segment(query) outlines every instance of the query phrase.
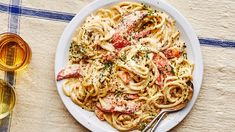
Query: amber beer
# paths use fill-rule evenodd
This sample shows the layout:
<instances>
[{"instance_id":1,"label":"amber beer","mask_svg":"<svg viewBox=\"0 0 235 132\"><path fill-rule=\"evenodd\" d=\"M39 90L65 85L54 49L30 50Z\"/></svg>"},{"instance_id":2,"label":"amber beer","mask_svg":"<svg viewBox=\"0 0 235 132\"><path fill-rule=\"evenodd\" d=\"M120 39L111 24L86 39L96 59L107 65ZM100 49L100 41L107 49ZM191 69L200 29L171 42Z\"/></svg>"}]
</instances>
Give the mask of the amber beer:
<instances>
[{"instance_id":1,"label":"amber beer","mask_svg":"<svg viewBox=\"0 0 235 132\"><path fill-rule=\"evenodd\" d=\"M24 69L29 63L31 58L32 54L31 50L27 43L19 36L15 34L11 33L3 33L5 34L0 34L0 70L7 71L16 71Z\"/></svg>"},{"instance_id":2,"label":"amber beer","mask_svg":"<svg viewBox=\"0 0 235 132\"><path fill-rule=\"evenodd\" d=\"M17 34L9 33L3 33L5 34L0 34L0 70L5 71L16 71L24 69L29 63L32 55L31 50L27 43L19 36ZM0 119L2 119L8 115L13 109L15 105L16 97L14 89L14 87L8 83L1 79L0 80Z\"/></svg>"},{"instance_id":3,"label":"amber beer","mask_svg":"<svg viewBox=\"0 0 235 132\"><path fill-rule=\"evenodd\" d=\"M16 97L14 90L14 87L13 87L9 84L4 81L5 80L0 79L0 119L3 119L5 117L11 112L15 105Z\"/></svg>"}]
</instances>

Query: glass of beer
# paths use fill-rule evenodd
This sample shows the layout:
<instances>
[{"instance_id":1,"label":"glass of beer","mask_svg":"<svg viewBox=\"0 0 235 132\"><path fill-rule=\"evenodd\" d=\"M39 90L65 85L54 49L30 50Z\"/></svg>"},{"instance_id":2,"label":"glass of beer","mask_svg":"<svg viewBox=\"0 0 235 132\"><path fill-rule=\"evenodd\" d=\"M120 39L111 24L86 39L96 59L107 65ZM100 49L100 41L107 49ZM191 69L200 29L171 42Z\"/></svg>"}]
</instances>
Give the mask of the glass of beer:
<instances>
[{"instance_id":1,"label":"glass of beer","mask_svg":"<svg viewBox=\"0 0 235 132\"><path fill-rule=\"evenodd\" d=\"M7 72L19 71L20 70L24 69L29 63L31 59L32 54L31 50L29 46L21 37L16 34L10 33L2 33L4 34L0 34L0 70ZM16 100L16 96L15 91L13 86L7 82L1 79L0 80L0 119L2 119L8 115L13 109L15 105Z\"/></svg>"}]
</instances>

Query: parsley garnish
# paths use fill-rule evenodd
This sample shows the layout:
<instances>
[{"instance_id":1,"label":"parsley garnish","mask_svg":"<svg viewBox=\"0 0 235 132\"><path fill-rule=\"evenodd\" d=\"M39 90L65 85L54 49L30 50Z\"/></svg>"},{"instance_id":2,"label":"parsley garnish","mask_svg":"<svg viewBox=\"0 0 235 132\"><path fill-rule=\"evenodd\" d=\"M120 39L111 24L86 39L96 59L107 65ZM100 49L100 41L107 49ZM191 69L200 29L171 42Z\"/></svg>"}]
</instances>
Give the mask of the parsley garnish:
<instances>
[{"instance_id":1,"label":"parsley garnish","mask_svg":"<svg viewBox=\"0 0 235 132\"><path fill-rule=\"evenodd\" d=\"M113 63L109 61L103 64L105 65L104 69L106 69L112 67Z\"/></svg>"},{"instance_id":2,"label":"parsley garnish","mask_svg":"<svg viewBox=\"0 0 235 132\"><path fill-rule=\"evenodd\" d=\"M126 60L126 54L122 54L120 57L121 60L124 61Z\"/></svg>"},{"instance_id":3,"label":"parsley garnish","mask_svg":"<svg viewBox=\"0 0 235 132\"><path fill-rule=\"evenodd\" d=\"M136 56L132 56L131 59L134 60L135 60Z\"/></svg>"},{"instance_id":4,"label":"parsley garnish","mask_svg":"<svg viewBox=\"0 0 235 132\"><path fill-rule=\"evenodd\" d=\"M119 97L122 93L121 91L115 91L115 97Z\"/></svg>"}]
</instances>

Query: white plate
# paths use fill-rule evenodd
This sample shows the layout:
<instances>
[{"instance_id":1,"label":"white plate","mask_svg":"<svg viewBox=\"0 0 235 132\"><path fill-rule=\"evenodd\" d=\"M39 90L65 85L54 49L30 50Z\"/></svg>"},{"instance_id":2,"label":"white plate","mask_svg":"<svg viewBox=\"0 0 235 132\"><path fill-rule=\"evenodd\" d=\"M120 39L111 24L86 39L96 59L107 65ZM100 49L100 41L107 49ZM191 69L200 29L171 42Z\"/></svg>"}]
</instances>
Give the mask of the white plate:
<instances>
[{"instance_id":1,"label":"white plate","mask_svg":"<svg viewBox=\"0 0 235 132\"><path fill-rule=\"evenodd\" d=\"M193 79L194 89L193 98L189 103L186 108L181 111L177 112L178 113L171 114L165 119L161 122L158 128L158 131L168 131L174 127L185 118L192 108L198 96L200 90L203 74L203 66L202 59L199 42L197 37L188 21L173 7L167 3L163 0L127 0L132 1L144 3L151 6L155 9L161 10L171 15L176 21L178 29L180 30L182 39L186 42L188 56L191 62L195 64L195 67L193 75L194 81ZM125 0L98 0L93 2L81 10L72 20L68 25L64 31L59 42L57 49L55 63L55 78L59 71L64 67L65 67L68 61L68 53L71 39L78 26L82 24L85 18L93 12L100 8L106 7ZM65 96L61 88L63 81L59 81L61 82L56 82L58 92L64 104L68 110L73 116L76 120L86 127L92 131L102 132L109 131L107 132L118 131L115 129L107 123L103 121L101 121L96 117L94 113L84 110L80 107L73 103L70 98Z\"/></svg>"}]
</instances>

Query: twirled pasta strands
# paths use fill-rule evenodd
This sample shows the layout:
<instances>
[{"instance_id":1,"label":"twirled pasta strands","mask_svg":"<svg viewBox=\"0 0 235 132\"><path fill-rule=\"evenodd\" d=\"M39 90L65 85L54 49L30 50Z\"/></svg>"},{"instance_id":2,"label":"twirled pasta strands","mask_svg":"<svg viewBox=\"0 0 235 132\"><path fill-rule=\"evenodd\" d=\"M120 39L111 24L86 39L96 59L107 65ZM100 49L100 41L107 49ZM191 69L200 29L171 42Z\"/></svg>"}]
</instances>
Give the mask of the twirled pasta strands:
<instances>
[{"instance_id":1,"label":"twirled pasta strands","mask_svg":"<svg viewBox=\"0 0 235 132\"><path fill-rule=\"evenodd\" d=\"M79 71L79 74L70 73L68 69L60 76L60 80L67 79L62 86L65 95L71 98L73 102L85 109L90 111L94 111L98 118L107 122L120 131L128 131L137 129L141 129L155 117L159 113L161 109L174 107L180 104L188 102L193 97L193 90L191 84L194 65L188 61L185 44L180 38L180 33L177 29L174 20L167 14L163 12L153 10L152 8L142 4L130 2L123 2L104 9L100 9L88 16L84 23L79 27L74 36L71 43L69 58L70 60L69 65L80 65L73 71Z\"/></svg>"}]
</instances>

